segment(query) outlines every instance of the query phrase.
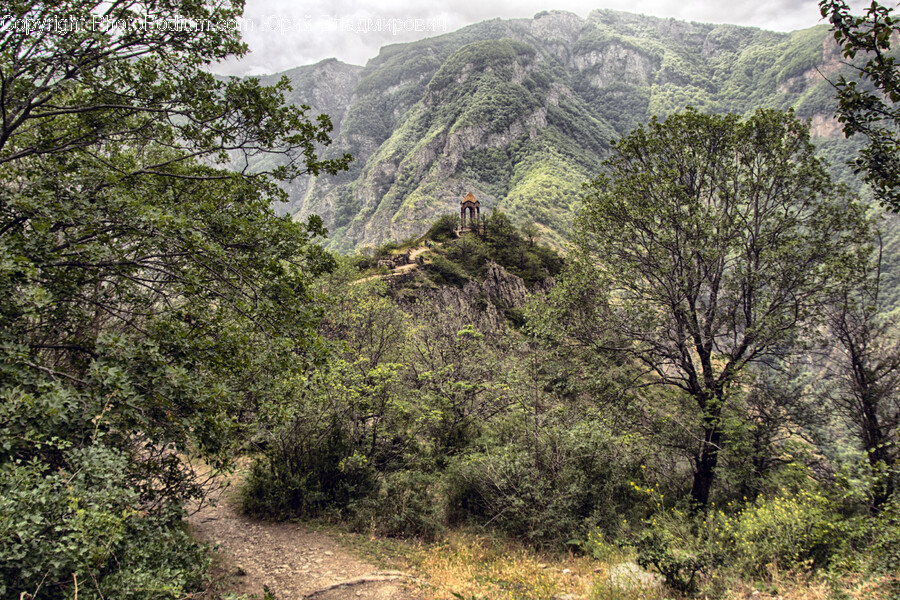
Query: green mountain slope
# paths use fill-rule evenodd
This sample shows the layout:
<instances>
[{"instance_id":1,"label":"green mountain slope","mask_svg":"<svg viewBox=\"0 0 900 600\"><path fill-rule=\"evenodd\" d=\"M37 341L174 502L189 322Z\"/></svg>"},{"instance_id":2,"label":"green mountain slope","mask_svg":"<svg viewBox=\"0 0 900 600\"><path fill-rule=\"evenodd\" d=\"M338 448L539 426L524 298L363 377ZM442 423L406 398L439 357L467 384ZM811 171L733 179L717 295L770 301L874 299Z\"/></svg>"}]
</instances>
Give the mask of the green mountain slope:
<instances>
[{"instance_id":1,"label":"green mountain slope","mask_svg":"<svg viewBox=\"0 0 900 600\"><path fill-rule=\"evenodd\" d=\"M774 33L753 28L683 22L602 10L584 19L566 12L541 12L532 19L486 21L443 36L386 47L363 68L330 61L284 73L294 82L296 101L331 114L336 124L336 142L330 152L351 152L356 159L350 172L337 177L295 182L287 210L299 217L320 213L331 232L331 248L342 251L420 234L437 215L458 210L459 198L471 190L486 208L501 208L518 224L535 223L546 242L564 242L585 181L597 172L610 142L655 115L662 116L690 105L705 111L747 113L759 107L794 108L800 116L811 120L813 133L831 160L841 163L852 153L832 117L834 105L830 86L824 78L840 69L839 55L825 25L791 33Z\"/></svg>"}]
</instances>

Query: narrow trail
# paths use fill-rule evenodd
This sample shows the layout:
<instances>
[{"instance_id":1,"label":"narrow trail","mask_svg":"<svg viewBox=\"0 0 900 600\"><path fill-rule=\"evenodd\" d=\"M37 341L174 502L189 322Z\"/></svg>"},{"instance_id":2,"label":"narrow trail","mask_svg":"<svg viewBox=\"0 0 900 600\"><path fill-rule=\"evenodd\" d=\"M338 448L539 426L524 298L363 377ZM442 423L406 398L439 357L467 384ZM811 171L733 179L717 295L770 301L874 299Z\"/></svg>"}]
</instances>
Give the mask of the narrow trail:
<instances>
[{"instance_id":1,"label":"narrow trail","mask_svg":"<svg viewBox=\"0 0 900 600\"><path fill-rule=\"evenodd\" d=\"M377 600L423 600L410 588L408 575L394 571L381 571L375 566L352 556L327 534L308 530L296 523L260 521L239 513L233 501L220 496L215 506L207 506L192 514L188 520L197 539L218 544L222 570L230 575L225 579L226 592L262 597L264 586L268 587L279 600L355 600L362 598Z\"/></svg>"},{"instance_id":2,"label":"narrow trail","mask_svg":"<svg viewBox=\"0 0 900 600\"><path fill-rule=\"evenodd\" d=\"M351 283L352 285L359 284L374 279L381 279L388 278L416 269L419 265L415 262L415 258L426 251L432 249L426 246L421 246L411 250L409 257L410 263L396 267L389 273L385 275L374 275L357 280Z\"/></svg>"}]
</instances>

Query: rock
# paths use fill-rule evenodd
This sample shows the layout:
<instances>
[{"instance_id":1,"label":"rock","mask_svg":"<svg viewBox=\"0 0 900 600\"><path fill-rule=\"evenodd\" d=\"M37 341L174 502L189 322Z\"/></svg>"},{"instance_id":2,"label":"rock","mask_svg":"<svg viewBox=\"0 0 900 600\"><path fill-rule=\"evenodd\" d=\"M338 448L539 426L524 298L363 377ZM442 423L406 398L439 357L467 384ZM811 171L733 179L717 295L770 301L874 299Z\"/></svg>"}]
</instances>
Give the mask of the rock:
<instances>
[{"instance_id":1,"label":"rock","mask_svg":"<svg viewBox=\"0 0 900 600\"><path fill-rule=\"evenodd\" d=\"M662 586L664 578L657 574L646 571L634 562L624 562L616 565L610 568L608 580L610 584L617 587L626 589L643 588L652 588Z\"/></svg>"},{"instance_id":2,"label":"rock","mask_svg":"<svg viewBox=\"0 0 900 600\"><path fill-rule=\"evenodd\" d=\"M584 597L573 594L565 593L567 594L558 594L553 596L551 600L586 600Z\"/></svg>"},{"instance_id":3,"label":"rock","mask_svg":"<svg viewBox=\"0 0 900 600\"><path fill-rule=\"evenodd\" d=\"M427 310L426 306L436 306L444 308L461 315L468 315L476 329L483 332L498 330L506 319L501 312L505 309L516 308L525 304L533 294L549 290L554 283L550 279L529 289L523 279L509 272L501 266L489 261L483 281L469 281L461 288L445 285L437 289L417 291L412 297L404 299L405 307L414 314L418 311Z\"/></svg>"}]
</instances>

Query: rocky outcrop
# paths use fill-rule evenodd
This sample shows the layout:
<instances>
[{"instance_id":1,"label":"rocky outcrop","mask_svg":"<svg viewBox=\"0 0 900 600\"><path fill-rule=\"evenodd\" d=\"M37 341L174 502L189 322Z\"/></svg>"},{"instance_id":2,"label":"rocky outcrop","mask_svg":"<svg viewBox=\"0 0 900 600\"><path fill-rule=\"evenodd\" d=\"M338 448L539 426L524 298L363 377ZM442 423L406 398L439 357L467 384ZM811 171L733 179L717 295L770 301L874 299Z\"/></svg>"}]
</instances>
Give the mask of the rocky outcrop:
<instances>
[{"instance_id":1,"label":"rocky outcrop","mask_svg":"<svg viewBox=\"0 0 900 600\"><path fill-rule=\"evenodd\" d=\"M480 281L469 281L463 287L443 286L436 289L421 290L398 299L410 312L415 312L424 305L436 306L451 313L463 316L480 331L496 331L502 327L506 320L506 314L510 309L521 308L534 294L545 293L554 285L553 279L547 279L530 289L520 277L510 273L500 265L490 262L487 267L484 279ZM402 280L395 280L391 283L398 288L403 286Z\"/></svg>"},{"instance_id":2,"label":"rocky outcrop","mask_svg":"<svg viewBox=\"0 0 900 600\"><path fill-rule=\"evenodd\" d=\"M573 60L574 66L581 71L589 71L588 78L595 87L602 87L615 83L625 83L635 85L649 85L654 71L656 67L651 57L632 48L619 44L611 43L601 50L595 50L575 56Z\"/></svg>"}]
</instances>

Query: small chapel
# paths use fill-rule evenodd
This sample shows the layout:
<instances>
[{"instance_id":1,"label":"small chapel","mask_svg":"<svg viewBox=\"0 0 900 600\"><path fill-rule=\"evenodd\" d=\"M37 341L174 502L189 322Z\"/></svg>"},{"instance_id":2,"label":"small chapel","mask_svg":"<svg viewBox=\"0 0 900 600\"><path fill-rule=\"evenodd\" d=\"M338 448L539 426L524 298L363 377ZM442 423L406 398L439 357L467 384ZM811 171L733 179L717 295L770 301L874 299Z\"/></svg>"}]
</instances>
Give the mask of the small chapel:
<instances>
[{"instance_id":1,"label":"small chapel","mask_svg":"<svg viewBox=\"0 0 900 600\"><path fill-rule=\"evenodd\" d=\"M460 202L460 211L461 217L460 228L460 232L472 230L477 231L480 221L480 207L479 202L470 191ZM467 212L468 214L468 226L467 223Z\"/></svg>"}]
</instances>

